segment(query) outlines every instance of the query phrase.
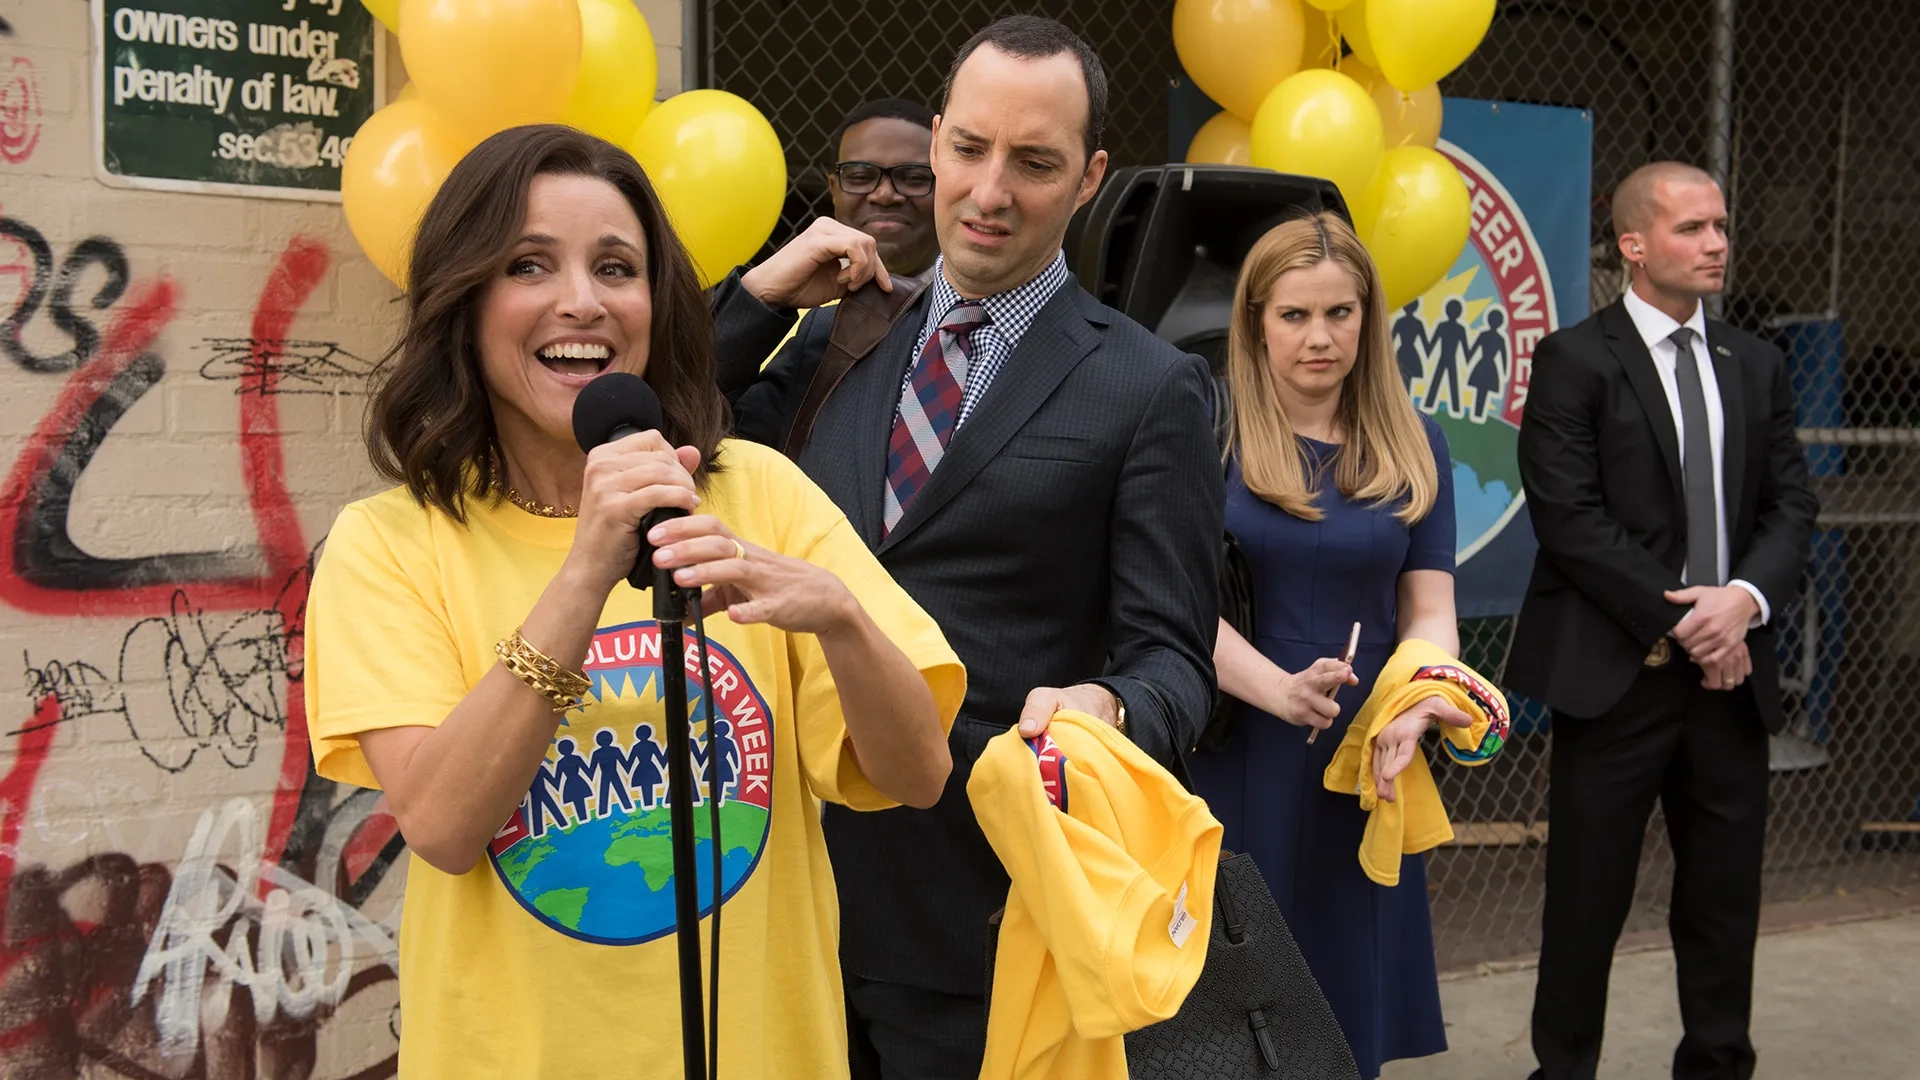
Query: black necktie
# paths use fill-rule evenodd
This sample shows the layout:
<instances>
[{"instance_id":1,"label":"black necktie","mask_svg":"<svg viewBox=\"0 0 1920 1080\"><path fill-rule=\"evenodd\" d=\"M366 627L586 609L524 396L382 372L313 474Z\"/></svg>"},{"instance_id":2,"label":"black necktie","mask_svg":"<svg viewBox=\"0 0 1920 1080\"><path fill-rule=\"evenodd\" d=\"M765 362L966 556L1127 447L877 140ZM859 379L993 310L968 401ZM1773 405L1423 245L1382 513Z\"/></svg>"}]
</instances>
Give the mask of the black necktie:
<instances>
[{"instance_id":1,"label":"black necktie","mask_svg":"<svg viewBox=\"0 0 1920 1080\"><path fill-rule=\"evenodd\" d=\"M1704 393L1696 359L1690 344L1695 332L1683 326L1668 336L1676 349L1675 374L1684 432L1682 454L1686 516L1686 571L1683 579L1690 585L1720 585L1718 561L1718 521L1712 442Z\"/></svg>"}]
</instances>

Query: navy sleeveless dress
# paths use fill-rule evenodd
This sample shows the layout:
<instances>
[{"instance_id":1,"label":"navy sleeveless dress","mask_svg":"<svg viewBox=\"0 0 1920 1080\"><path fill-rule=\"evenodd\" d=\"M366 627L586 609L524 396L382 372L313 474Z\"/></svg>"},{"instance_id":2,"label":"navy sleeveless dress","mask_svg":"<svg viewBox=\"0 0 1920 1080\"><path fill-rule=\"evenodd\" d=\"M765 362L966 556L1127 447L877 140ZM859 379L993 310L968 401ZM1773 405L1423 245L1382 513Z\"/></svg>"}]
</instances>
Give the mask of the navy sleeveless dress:
<instances>
[{"instance_id":1,"label":"navy sleeveless dress","mask_svg":"<svg viewBox=\"0 0 1920 1080\"><path fill-rule=\"evenodd\" d=\"M1384 1062L1445 1051L1423 855L1404 856L1399 886L1384 889L1366 877L1356 859L1366 821L1356 796L1326 791L1323 771L1395 647L1398 577L1413 570L1454 570L1455 522L1450 455L1437 423L1422 416L1438 467L1439 491L1433 511L1410 528L1393 517L1393 508L1349 502L1328 482L1316 501L1325 514L1320 522L1302 521L1250 493L1236 465L1228 467L1225 524L1241 545L1252 569L1256 598L1256 648L1289 673L1343 653L1353 621L1363 625L1354 667L1359 683L1338 691L1341 714L1313 745L1306 745L1306 731L1242 703L1234 739L1220 752L1199 751L1189 761L1196 786L1224 827L1226 848L1252 854L1348 1038L1363 1078L1374 1078ZM1301 438L1313 461L1328 463L1339 447Z\"/></svg>"}]
</instances>

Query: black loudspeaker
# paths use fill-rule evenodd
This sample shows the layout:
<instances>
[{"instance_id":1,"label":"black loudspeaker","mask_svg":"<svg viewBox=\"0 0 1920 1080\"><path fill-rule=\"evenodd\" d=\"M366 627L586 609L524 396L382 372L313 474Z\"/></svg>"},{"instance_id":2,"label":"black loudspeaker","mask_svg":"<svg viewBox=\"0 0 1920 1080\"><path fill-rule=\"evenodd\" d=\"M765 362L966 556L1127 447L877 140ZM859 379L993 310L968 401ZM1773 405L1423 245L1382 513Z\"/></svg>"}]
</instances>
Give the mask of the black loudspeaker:
<instances>
[{"instance_id":1,"label":"black loudspeaker","mask_svg":"<svg viewBox=\"0 0 1920 1080\"><path fill-rule=\"evenodd\" d=\"M1176 164L1114 169L1096 196L1071 219L1064 247L1070 268L1083 286L1101 300L1181 348L1207 358L1217 376L1223 372L1234 288L1241 264L1253 244L1272 227L1299 213L1329 210L1351 220L1337 187L1328 180L1237 166Z\"/></svg>"}]
</instances>

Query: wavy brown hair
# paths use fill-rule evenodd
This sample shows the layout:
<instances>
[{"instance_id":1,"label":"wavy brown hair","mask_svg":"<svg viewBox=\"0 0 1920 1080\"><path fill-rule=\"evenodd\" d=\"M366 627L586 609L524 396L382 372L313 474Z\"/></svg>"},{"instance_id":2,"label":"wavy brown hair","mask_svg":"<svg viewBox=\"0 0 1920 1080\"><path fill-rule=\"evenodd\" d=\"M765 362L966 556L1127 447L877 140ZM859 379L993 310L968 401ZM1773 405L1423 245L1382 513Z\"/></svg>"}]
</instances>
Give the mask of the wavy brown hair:
<instances>
[{"instance_id":1,"label":"wavy brown hair","mask_svg":"<svg viewBox=\"0 0 1920 1080\"><path fill-rule=\"evenodd\" d=\"M1251 492L1300 519L1318 521L1324 515L1314 503L1321 479L1310 472L1308 459L1277 396L1265 348L1261 314L1282 274L1333 260L1352 277L1359 298L1362 323L1358 356L1342 387L1337 416L1346 441L1335 459L1332 480L1345 497L1377 504L1405 500L1394 515L1407 525L1419 521L1432 509L1438 493L1438 470L1431 445L1402 383L1390 351L1383 289L1370 257L1350 226L1336 214L1322 212L1281 223L1257 241L1244 261L1236 289L1229 343L1228 376L1234 408L1233 446L1239 455L1243 479Z\"/></svg>"},{"instance_id":2,"label":"wavy brown hair","mask_svg":"<svg viewBox=\"0 0 1920 1080\"><path fill-rule=\"evenodd\" d=\"M697 485L719 467L713 455L728 426L727 407L715 383L715 354L708 304L690 259L645 173L629 153L605 141L563 125L529 125L504 130L482 142L459 162L430 203L415 235L408 272L407 318L403 336L379 366L364 435L372 465L381 476L406 487L415 500L464 522L466 498L499 498L492 465L498 456L497 434L478 353L480 303L494 280L504 272L524 224L529 188L537 175L581 175L603 180L620 191L632 207L644 231L652 314L646 381L661 399L665 437L674 445L695 445L703 458Z\"/></svg>"}]
</instances>

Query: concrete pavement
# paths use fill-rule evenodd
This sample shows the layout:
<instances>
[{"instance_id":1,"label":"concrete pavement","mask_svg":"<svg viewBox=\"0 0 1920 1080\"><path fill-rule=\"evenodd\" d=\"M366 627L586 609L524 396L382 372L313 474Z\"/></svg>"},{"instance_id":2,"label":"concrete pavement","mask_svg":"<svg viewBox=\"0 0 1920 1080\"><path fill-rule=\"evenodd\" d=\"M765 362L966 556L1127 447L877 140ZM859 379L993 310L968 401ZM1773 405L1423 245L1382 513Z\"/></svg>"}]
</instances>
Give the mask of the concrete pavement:
<instances>
[{"instance_id":1,"label":"concrete pavement","mask_svg":"<svg viewBox=\"0 0 1920 1080\"><path fill-rule=\"evenodd\" d=\"M1757 955L1753 1036L1759 1058L1756 1080L1920 1080L1920 912L1767 935L1760 939ZM1381 1080L1524 1080L1535 1064L1526 1035L1535 974L1532 969L1454 979L1441 984L1451 1050L1446 1054L1387 1065ZM1660 1080L1670 1075L1671 1054L1681 1035L1671 950L1659 950L1617 957L1611 978L1607 1039L1600 1070L1600 1080Z\"/></svg>"}]
</instances>

